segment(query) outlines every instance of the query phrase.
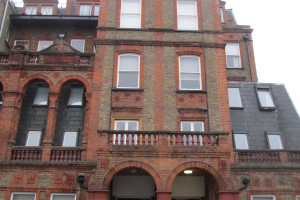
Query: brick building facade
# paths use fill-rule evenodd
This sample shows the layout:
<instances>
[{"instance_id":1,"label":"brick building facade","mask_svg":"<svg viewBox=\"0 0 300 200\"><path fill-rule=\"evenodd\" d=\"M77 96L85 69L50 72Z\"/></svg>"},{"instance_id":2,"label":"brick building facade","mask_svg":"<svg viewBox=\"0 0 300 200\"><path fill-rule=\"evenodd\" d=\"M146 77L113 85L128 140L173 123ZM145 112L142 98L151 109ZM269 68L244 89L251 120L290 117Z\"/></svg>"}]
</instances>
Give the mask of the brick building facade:
<instances>
[{"instance_id":1,"label":"brick building facade","mask_svg":"<svg viewBox=\"0 0 300 200\"><path fill-rule=\"evenodd\" d=\"M175 199L244 200L295 200L300 194L300 187L299 119L284 89L269 85L261 86L265 93L259 93L250 26L237 26L232 11L225 9L225 2L216 0L69 0L63 6L56 0L24 0L24 6L14 8L14 12L10 17L8 49L0 55L1 106L0 111L0 199L7 200L29 199L46 200L150 199L167 200ZM278 147L278 136L285 139L280 143L282 148L272 148L273 140ZM268 99L274 90L274 101L271 106L262 104L272 102ZM235 107L237 93L243 104ZM276 133L274 137L269 137L265 132ZM249 141L244 140L246 134Z\"/></svg>"}]
</instances>

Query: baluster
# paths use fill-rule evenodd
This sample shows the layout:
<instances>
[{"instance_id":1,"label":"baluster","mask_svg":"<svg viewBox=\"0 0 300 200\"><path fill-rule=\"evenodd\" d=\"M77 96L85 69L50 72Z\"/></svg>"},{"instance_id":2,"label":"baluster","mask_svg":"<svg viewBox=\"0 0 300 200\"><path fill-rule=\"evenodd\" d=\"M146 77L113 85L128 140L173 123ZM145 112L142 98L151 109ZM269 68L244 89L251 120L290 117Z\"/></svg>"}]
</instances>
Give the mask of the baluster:
<instances>
[{"instance_id":1,"label":"baluster","mask_svg":"<svg viewBox=\"0 0 300 200\"><path fill-rule=\"evenodd\" d=\"M130 142L130 138L128 138L132 135L127 133L126 136L125 140L126 138L125 143L125 145L130 145L129 140Z\"/></svg>"},{"instance_id":2,"label":"baluster","mask_svg":"<svg viewBox=\"0 0 300 200\"><path fill-rule=\"evenodd\" d=\"M153 146L155 142L154 143L155 137L152 133L150 136L150 142L151 146Z\"/></svg>"},{"instance_id":3,"label":"baluster","mask_svg":"<svg viewBox=\"0 0 300 200\"><path fill-rule=\"evenodd\" d=\"M110 134L109 138L109 142L114 145L115 143L115 134Z\"/></svg>"}]
</instances>

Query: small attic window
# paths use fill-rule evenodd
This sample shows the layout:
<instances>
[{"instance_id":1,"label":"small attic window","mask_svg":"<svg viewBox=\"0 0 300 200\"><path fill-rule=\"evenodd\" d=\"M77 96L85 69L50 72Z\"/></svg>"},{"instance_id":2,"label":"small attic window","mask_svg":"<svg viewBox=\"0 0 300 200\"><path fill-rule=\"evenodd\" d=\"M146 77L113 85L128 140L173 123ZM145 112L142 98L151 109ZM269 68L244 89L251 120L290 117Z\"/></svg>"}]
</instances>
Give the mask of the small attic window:
<instances>
[{"instance_id":1,"label":"small attic window","mask_svg":"<svg viewBox=\"0 0 300 200\"><path fill-rule=\"evenodd\" d=\"M274 110L275 108L275 104L274 104L270 89L268 88L256 88L257 95L258 99L258 104L259 102L260 109L265 110Z\"/></svg>"},{"instance_id":2,"label":"small attic window","mask_svg":"<svg viewBox=\"0 0 300 200\"><path fill-rule=\"evenodd\" d=\"M53 41L49 40L40 40L38 44L37 52L38 51L39 51L43 50L47 48L53 44Z\"/></svg>"},{"instance_id":3,"label":"small attic window","mask_svg":"<svg viewBox=\"0 0 300 200\"><path fill-rule=\"evenodd\" d=\"M85 40L83 39L72 39L71 42L71 46L75 49L83 53L84 52L85 44Z\"/></svg>"}]
</instances>

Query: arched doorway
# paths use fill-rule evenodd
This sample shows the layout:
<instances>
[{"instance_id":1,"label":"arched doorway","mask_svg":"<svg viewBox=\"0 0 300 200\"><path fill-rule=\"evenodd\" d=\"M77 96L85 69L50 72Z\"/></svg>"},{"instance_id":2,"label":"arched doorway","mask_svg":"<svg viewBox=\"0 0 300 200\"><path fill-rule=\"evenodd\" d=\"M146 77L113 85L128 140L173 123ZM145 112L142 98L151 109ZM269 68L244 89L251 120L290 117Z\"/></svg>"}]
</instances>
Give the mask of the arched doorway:
<instances>
[{"instance_id":1,"label":"arched doorway","mask_svg":"<svg viewBox=\"0 0 300 200\"><path fill-rule=\"evenodd\" d=\"M174 180L172 187L172 200L214 200L218 190L217 184L214 177L211 174L204 170L196 168L187 168L179 173Z\"/></svg>"},{"instance_id":2,"label":"arched doorway","mask_svg":"<svg viewBox=\"0 0 300 200\"><path fill-rule=\"evenodd\" d=\"M144 171L143 169L137 168L131 167L133 168L127 168L122 170L115 175L112 180L110 186L110 200L155 200L156 198L156 188L155 183L153 179L148 172Z\"/></svg>"}]
</instances>

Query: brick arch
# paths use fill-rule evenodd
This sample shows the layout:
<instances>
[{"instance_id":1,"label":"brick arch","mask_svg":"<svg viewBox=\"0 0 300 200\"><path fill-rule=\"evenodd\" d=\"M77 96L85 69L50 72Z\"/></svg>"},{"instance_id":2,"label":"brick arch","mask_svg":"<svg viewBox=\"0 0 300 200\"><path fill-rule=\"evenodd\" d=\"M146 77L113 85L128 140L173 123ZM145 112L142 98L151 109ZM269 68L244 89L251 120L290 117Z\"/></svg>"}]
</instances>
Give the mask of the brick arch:
<instances>
[{"instance_id":1,"label":"brick arch","mask_svg":"<svg viewBox=\"0 0 300 200\"><path fill-rule=\"evenodd\" d=\"M103 180L100 188L102 189L100 190L109 190L110 186L110 184L114 176L119 172L125 169L135 167L133 168L138 168L142 169L148 173L152 178L155 183L156 187L158 191L162 191L163 189L163 185L161 179L161 178L154 168L153 168L149 165L139 161L128 161L120 163L108 171L108 172Z\"/></svg>"},{"instance_id":2,"label":"brick arch","mask_svg":"<svg viewBox=\"0 0 300 200\"><path fill-rule=\"evenodd\" d=\"M89 83L84 77L77 75L71 75L64 77L59 81L55 87L55 92L60 92L60 90L64 84L70 81L78 81L82 83L85 87L86 89L86 93L90 93L91 92L91 88Z\"/></svg>"},{"instance_id":3,"label":"brick arch","mask_svg":"<svg viewBox=\"0 0 300 200\"><path fill-rule=\"evenodd\" d=\"M2 77L0 77L0 83L2 84L3 90L3 91L7 90L7 84L6 80Z\"/></svg>"},{"instance_id":4,"label":"brick arch","mask_svg":"<svg viewBox=\"0 0 300 200\"><path fill-rule=\"evenodd\" d=\"M52 92L54 88L54 84L53 83L51 79L50 81L50 78L44 75L39 74L35 74L37 75L34 75L27 77L23 81L20 85L18 89L19 92L23 92L23 90L25 87L26 86L32 82L36 80L40 80L45 81L48 85L51 92Z\"/></svg>"},{"instance_id":5,"label":"brick arch","mask_svg":"<svg viewBox=\"0 0 300 200\"><path fill-rule=\"evenodd\" d=\"M215 168L208 164L203 162L197 161L193 161L185 163L184 163L175 168L170 174L167 179L166 186L166 191L172 191L172 189L173 183L178 174L185 170L185 169L189 169L194 168L203 170L207 172L214 177L217 183L220 192L221 191L225 191L226 189L226 185L224 180L222 176Z\"/></svg>"}]
</instances>

